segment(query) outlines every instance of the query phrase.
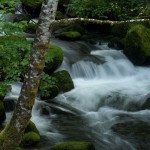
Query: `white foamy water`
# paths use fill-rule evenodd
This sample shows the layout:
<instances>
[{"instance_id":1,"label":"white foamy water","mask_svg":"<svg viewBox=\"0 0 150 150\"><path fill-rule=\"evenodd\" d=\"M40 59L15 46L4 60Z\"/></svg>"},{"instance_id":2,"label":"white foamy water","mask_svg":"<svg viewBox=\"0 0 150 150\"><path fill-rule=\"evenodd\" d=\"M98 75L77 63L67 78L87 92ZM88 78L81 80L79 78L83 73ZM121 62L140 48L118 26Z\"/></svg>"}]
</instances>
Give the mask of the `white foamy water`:
<instances>
[{"instance_id":1,"label":"white foamy water","mask_svg":"<svg viewBox=\"0 0 150 150\"><path fill-rule=\"evenodd\" d=\"M83 43L74 43L75 47L74 48L66 42L54 41L54 43L60 44L65 52L65 58L60 70L63 68L69 71L73 79L75 87L74 89L66 93L58 95L54 100L58 102L63 102L69 106L75 108L80 111L85 113L81 113L81 119L87 122L80 125L82 129L86 132L85 136L89 139L93 141L97 150L103 149L104 150L136 150L136 147L126 139L124 139L112 132L111 127L116 124L132 120L138 120L150 123L150 110L140 110L141 107L145 102L149 94L150 84L150 67L137 67L132 64L121 51L116 50L108 48L106 43L104 43L95 50L87 51L85 50L92 48L89 46L83 46ZM52 126L52 121L56 119L61 119L61 116L58 116L50 112L50 114L46 116L42 116L39 108L43 106L47 102L42 102L37 99L33 110L32 121L36 124L42 135L45 135L54 141L62 141L67 135L63 135L59 130ZM20 91L18 88L20 85L13 84L13 89L11 93L6 96L10 97L16 97ZM88 55L89 60L83 58ZM80 55L79 59L75 57ZM82 48L84 52L82 54ZM130 111L133 109L134 107L134 111ZM80 50L77 49L80 47Z\"/></svg>"}]
</instances>

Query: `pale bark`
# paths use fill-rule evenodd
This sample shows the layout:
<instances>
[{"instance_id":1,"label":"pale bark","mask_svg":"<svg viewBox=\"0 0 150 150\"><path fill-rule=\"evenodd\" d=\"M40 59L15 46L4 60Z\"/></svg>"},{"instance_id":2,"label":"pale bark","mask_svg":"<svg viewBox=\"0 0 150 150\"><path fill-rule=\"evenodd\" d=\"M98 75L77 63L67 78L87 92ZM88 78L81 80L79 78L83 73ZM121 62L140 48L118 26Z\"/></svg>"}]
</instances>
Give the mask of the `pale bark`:
<instances>
[{"instance_id":1,"label":"pale bark","mask_svg":"<svg viewBox=\"0 0 150 150\"><path fill-rule=\"evenodd\" d=\"M61 24L64 23L77 23L75 22L80 23L86 23L101 24L108 24L112 25L119 24L131 23L136 22L134 23L146 22L150 22L150 19L135 19L122 21L118 21L104 20L93 19L83 18L68 18L66 19L56 20L52 23L55 25Z\"/></svg>"},{"instance_id":2,"label":"pale bark","mask_svg":"<svg viewBox=\"0 0 150 150\"><path fill-rule=\"evenodd\" d=\"M40 15L38 28L36 32L36 36L33 44L31 57L29 66L26 74L17 105L15 110L14 111L12 118L8 124L5 128L0 134L0 150L14 150L19 144L21 140L21 138L27 125L27 124L31 117L32 108L34 104L35 98L38 88L40 80L40 74L42 71L44 67L45 63L45 56L47 52L49 45L51 33L51 28L49 29L52 23L55 19L55 15L57 7L58 1L59 0L44 0L42 6Z\"/></svg>"}]
</instances>

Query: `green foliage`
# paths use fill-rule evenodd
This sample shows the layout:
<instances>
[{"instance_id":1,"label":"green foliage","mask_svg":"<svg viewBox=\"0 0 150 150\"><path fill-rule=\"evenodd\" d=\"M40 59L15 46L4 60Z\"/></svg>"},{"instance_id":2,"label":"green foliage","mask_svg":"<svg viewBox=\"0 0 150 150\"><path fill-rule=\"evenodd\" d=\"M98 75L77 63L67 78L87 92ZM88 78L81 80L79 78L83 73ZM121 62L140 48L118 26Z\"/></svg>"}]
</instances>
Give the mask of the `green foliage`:
<instances>
[{"instance_id":1,"label":"green foliage","mask_svg":"<svg viewBox=\"0 0 150 150\"><path fill-rule=\"evenodd\" d=\"M1 74L5 74L5 80L10 81L20 80L20 77L24 75L26 67L28 63L29 59L29 53L31 49L31 45L30 42L27 41L25 37L17 36L14 35L10 36L1 36L0 39L0 50L1 48L0 55L0 60L1 58L0 64Z\"/></svg>"},{"instance_id":2,"label":"green foliage","mask_svg":"<svg viewBox=\"0 0 150 150\"><path fill-rule=\"evenodd\" d=\"M78 17L91 18L100 19L119 20L123 20L132 18L138 16L142 11L144 7L144 5L143 0L126 0L128 1L120 0L95 0L93 3L93 0L72 0L72 2L69 6L69 11L70 9L69 15L73 17Z\"/></svg>"},{"instance_id":3,"label":"green foliage","mask_svg":"<svg viewBox=\"0 0 150 150\"><path fill-rule=\"evenodd\" d=\"M55 95L58 94L58 87L56 86L57 82L56 78L51 76L50 76L44 72L42 72L41 76L41 80L40 89L39 87L42 97L48 97L52 98L54 94Z\"/></svg>"},{"instance_id":4,"label":"green foliage","mask_svg":"<svg viewBox=\"0 0 150 150\"><path fill-rule=\"evenodd\" d=\"M58 144L54 145L51 149L52 150L95 150L94 145L92 143L88 142L83 142L77 141L79 142L65 142Z\"/></svg>"},{"instance_id":5,"label":"green foliage","mask_svg":"<svg viewBox=\"0 0 150 150\"><path fill-rule=\"evenodd\" d=\"M0 14L7 13L11 13L15 11L15 6L19 5L20 0L1 0L0 3Z\"/></svg>"},{"instance_id":6,"label":"green foliage","mask_svg":"<svg viewBox=\"0 0 150 150\"><path fill-rule=\"evenodd\" d=\"M31 34L36 32L37 26L37 24L33 23L29 23L29 25L28 23L24 29L24 32L28 33L32 33Z\"/></svg>"},{"instance_id":7,"label":"green foliage","mask_svg":"<svg viewBox=\"0 0 150 150\"><path fill-rule=\"evenodd\" d=\"M25 21L23 21L15 23L10 22L6 21L1 21L0 24L0 34L5 35L22 35L22 33L24 29L27 25L27 22Z\"/></svg>"},{"instance_id":8,"label":"green foliage","mask_svg":"<svg viewBox=\"0 0 150 150\"><path fill-rule=\"evenodd\" d=\"M9 89L10 91L10 85L5 83L0 82L0 97L4 97L8 91Z\"/></svg>"}]
</instances>

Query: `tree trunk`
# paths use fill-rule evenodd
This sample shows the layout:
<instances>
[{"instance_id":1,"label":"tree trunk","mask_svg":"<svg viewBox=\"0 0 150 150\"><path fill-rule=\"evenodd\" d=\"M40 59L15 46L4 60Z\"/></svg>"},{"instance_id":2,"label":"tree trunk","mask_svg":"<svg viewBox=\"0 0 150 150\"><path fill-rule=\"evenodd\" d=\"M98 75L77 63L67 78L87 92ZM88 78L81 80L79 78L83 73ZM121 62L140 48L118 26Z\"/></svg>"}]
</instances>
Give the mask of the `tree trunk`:
<instances>
[{"instance_id":1,"label":"tree trunk","mask_svg":"<svg viewBox=\"0 0 150 150\"><path fill-rule=\"evenodd\" d=\"M38 90L38 88L40 81L40 74L42 71L44 67L45 63L45 56L47 52L49 45L52 28L52 23L55 19L55 15L57 7L58 1L60 0L44 0L42 6L40 15L38 28L36 32L36 36L33 43L32 52L29 65L28 68L21 91L17 105L12 117L10 121L3 131L0 134L0 150L15 150L15 149L20 143L23 134L29 120L30 120L31 116L32 108L34 104L36 94Z\"/></svg>"}]
</instances>

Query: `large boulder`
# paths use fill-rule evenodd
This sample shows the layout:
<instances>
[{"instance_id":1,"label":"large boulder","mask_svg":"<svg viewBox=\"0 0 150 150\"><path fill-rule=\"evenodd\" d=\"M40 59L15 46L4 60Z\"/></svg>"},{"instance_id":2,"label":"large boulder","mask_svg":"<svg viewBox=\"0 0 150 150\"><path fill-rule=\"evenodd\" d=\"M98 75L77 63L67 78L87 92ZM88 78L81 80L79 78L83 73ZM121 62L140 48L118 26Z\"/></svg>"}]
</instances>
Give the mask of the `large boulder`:
<instances>
[{"instance_id":1,"label":"large boulder","mask_svg":"<svg viewBox=\"0 0 150 150\"><path fill-rule=\"evenodd\" d=\"M64 56L63 52L61 48L55 45L51 45L48 51L46 58L44 72L50 75L61 65L63 60Z\"/></svg>"},{"instance_id":2,"label":"large boulder","mask_svg":"<svg viewBox=\"0 0 150 150\"><path fill-rule=\"evenodd\" d=\"M128 31L126 36L125 39L125 47L124 52L134 64L139 65L146 65L150 64L150 43L149 45L150 37L150 29L145 27L146 26L140 25L136 25L134 26Z\"/></svg>"},{"instance_id":3,"label":"large boulder","mask_svg":"<svg viewBox=\"0 0 150 150\"><path fill-rule=\"evenodd\" d=\"M89 142L76 141L74 142L65 142L58 144L54 145L51 149L52 150L95 150L95 148L93 144Z\"/></svg>"},{"instance_id":4,"label":"large boulder","mask_svg":"<svg viewBox=\"0 0 150 150\"><path fill-rule=\"evenodd\" d=\"M2 123L6 118L5 110L4 106L3 101L0 100L0 123Z\"/></svg>"}]
</instances>

